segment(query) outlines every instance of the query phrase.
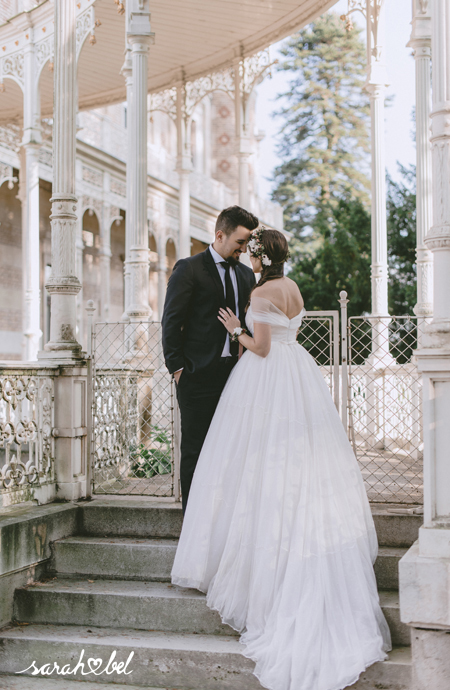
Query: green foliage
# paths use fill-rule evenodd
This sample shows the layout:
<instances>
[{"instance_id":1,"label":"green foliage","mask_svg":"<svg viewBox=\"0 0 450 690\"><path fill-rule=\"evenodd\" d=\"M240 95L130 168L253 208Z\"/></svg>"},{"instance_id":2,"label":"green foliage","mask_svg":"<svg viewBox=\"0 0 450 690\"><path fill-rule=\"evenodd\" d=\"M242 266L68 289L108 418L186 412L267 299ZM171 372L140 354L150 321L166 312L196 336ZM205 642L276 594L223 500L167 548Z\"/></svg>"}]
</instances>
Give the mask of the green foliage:
<instances>
[{"instance_id":1,"label":"green foliage","mask_svg":"<svg viewBox=\"0 0 450 690\"><path fill-rule=\"evenodd\" d=\"M338 308L337 299L341 290L346 290L350 301L348 307L349 315L359 315L370 310L370 247L371 225L370 216L360 200L349 198L341 198L335 205L322 206L314 221L314 230L321 240L315 253L311 254L298 252L294 255L292 270L289 275L298 284L308 310L325 310Z\"/></svg>"},{"instance_id":2,"label":"green foliage","mask_svg":"<svg viewBox=\"0 0 450 690\"><path fill-rule=\"evenodd\" d=\"M155 447L147 448L141 443L138 447L134 446L130 448L130 454L133 461L131 468L131 475L138 478L150 478L156 475L170 474L172 469L171 462L171 443L170 438L166 431L156 425L152 427L150 434L150 444Z\"/></svg>"},{"instance_id":3,"label":"green foliage","mask_svg":"<svg viewBox=\"0 0 450 690\"><path fill-rule=\"evenodd\" d=\"M399 166L403 179L399 182L394 182L388 176L387 203L387 209L388 219L387 224L388 242L389 284L389 310L392 315L413 314L413 308L417 300L415 252L416 242L416 205L415 182L415 166L406 167Z\"/></svg>"},{"instance_id":4,"label":"green foliage","mask_svg":"<svg viewBox=\"0 0 450 690\"><path fill-rule=\"evenodd\" d=\"M371 224L370 215L359 200L348 197L340 199L335 205L322 206L314 221L314 233L319 238L314 254L306 249L296 251L293 255L293 265L290 275L297 283L303 295L308 310L322 310L335 308L339 292L344 289L348 292L349 302L348 309L350 317L370 313L371 303L370 271L371 235ZM387 215L389 282L389 313L397 315L412 314L416 299L416 273L415 256L416 234L416 200L414 187L415 171L413 166L408 169L401 167L402 181L394 182L388 177L387 200Z\"/></svg>"},{"instance_id":5,"label":"green foliage","mask_svg":"<svg viewBox=\"0 0 450 690\"><path fill-rule=\"evenodd\" d=\"M284 119L278 153L284 162L275 170L276 187L272 197L284 207L286 229L305 240L310 237L316 214L349 194L367 205L369 184L367 170L369 99L363 88L365 77L366 51L358 29L348 32L336 13L327 13L292 37L281 51L284 57L279 69L294 73L288 91L281 95L287 104L279 113Z\"/></svg>"}]
</instances>

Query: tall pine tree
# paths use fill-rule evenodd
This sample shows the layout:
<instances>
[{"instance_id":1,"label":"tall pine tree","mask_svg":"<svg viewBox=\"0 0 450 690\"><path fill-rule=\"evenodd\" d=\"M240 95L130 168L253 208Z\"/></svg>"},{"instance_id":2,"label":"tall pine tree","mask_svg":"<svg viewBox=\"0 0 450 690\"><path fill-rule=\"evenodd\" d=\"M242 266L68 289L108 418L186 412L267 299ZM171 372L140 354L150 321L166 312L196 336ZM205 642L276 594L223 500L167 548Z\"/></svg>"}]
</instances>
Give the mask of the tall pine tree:
<instances>
[{"instance_id":1,"label":"tall pine tree","mask_svg":"<svg viewBox=\"0 0 450 690\"><path fill-rule=\"evenodd\" d=\"M293 74L287 93L281 94L287 104L278 114L284 118L279 147L279 154L283 162L275 171L276 187L272 197L284 207L285 227L299 239L311 236L316 215L321 213L321 208L337 203L338 199L350 196L367 204L370 185L367 175L367 153L369 149L369 98L364 90L366 51L358 29L348 32L337 14L331 12L324 15L289 39L282 51L284 58L279 68Z\"/></svg>"}]
</instances>

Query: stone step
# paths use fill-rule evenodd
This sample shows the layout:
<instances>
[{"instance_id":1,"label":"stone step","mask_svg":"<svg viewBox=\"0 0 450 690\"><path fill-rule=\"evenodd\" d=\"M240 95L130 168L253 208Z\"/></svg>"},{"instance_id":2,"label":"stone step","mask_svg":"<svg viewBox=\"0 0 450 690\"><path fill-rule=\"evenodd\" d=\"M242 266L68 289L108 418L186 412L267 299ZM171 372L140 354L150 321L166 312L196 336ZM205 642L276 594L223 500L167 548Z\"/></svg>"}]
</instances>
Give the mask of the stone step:
<instances>
[{"instance_id":1,"label":"stone step","mask_svg":"<svg viewBox=\"0 0 450 690\"><path fill-rule=\"evenodd\" d=\"M127 629L76 626L30 625L13 627L0 632L0 672L11 674L28 667L34 659L38 668L45 663L57 663L61 668L68 663L72 670L79 660L81 652L84 648L85 674L88 669L86 660L90 658L103 660L98 670L105 668L112 652L116 651L116 662L126 661L130 653L134 653L127 670L133 672L129 675L98 675L96 680L148 687L213 690L261 690L261 686L252 673L254 663L242 656L242 647L235 636L181 634ZM78 671L72 678L76 680L91 680L92 676L83 675Z\"/></svg>"},{"instance_id":2,"label":"stone step","mask_svg":"<svg viewBox=\"0 0 450 690\"><path fill-rule=\"evenodd\" d=\"M80 682L77 680L70 680L70 676L68 677L61 676L52 678L48 678L41 676L30 677L32 676L4 675L0 675L0 686L1 690L80 690ZM114 683L113 690L143 690L144 686L146 690L162 690L153 687L138 685L126 685L122 683ZM105 682L92 682L88 680L84 680L81 690L105 690Z\"/></svg>"},{"instance_id":3,"label":"stone step","mask_svg":"<svg viewBox=\"0 0 450 690\"><path fill-rule=\"evenodd\" d=\"M181 504L159 502L141 497L137 499L120 499L116 498L97 498L91 501L80 504L81 511L79 529L79 534L104 537L109 536L115 537L120 536L152 538L178 538L181 531L182 519Z\"/></svg>"},{"instance_id":4,"label":"stone step","mask_svg":"<svg viewBox=\"0 0 450 690\"><path fill-rule=\"evenodd\" d=\"M97 537L77 536L54 541L51 565L51 570L60 576L71 576L84 575L92 578L103 577L110 579L121 579L170 581L170 576L177 545L177 539L150 539L127 537Z\"/></svg>"},{"instance_id":5,"label":"stone step","mask_svg":"<svg viewBox=\"0 0 450 690\"><path fill-rule=\"evenodd\" d=\"M377 559L374 565L374 569L379 590L398 590L399 586L398 563L403 556L408 550L407 548L393 547L383 547L379 546Z\"/></svg>"},{"instance_id":6,"label":"stone step","mask_svg":"<svg viewBox=\"0 0 450 690\"><path fill-rule=\"evenodd\" d=\"M189 690L261 690L261 686L253 675L253 663L242 655L242 648L235 636L198 635L77 626L30 625L11 627L0 632L0 673L13 674L28 667L34 659L39 669L44 663L59 664L60 668L69 663L73 670L84 648L85 674L88 669L87 658L103 661L98 667L91 661L91 666L100 671L105 668L112 652L116 652L116 662L126 661L130 653L134 653L126 669L133 672L127 676L97 676L99 681L123 683L130 690L135 686ZM393 649L388 661L376 663L365 671L354 686L354 690L374 690L381 687L385 690L411 690L411 664L410 649L401 647ZM85 681L82 687L87 690L89 677L78 672L72 679ZM37 690L60 690L55 681L54 686L36 685ZM23 686L12 690L25 690L29 686ZM72 690L69 684L67 690Z\"/></svg>"},{"instance_id":7,"label":"stone step","mask_svg":"<svg viewBox=\"0 0 450 690\"><path fill-rule=\"evenodd\" d=\"M411 645L411 631L408 625L401 622L400 615L399 595L398 592L392 591L380 591L379 595L381 607L385 616L391 632L392 642L396 646L407 646Z\"/></svg>"},{"instance_id":8,"label":"stone step","mask_svg":"<svg viewBox=\"0 0 450 690\"><path fill-rule=\"evenodd\" d=\"M409 548L418 538L418 533L419 529L423 523L423 514L417 514L413 512L420 509L415 507L408 508L404 506L395 506L372 504L371 508L380 547L404 547Z\"/></svg>"},{"instance_id":9,"label":"stone step","mask_svg":"<svg viewBox=\"0 0 450 690\"><path fill-rule=\"evenodd\" d=\"M154 630L181 633L233 635L237 634L228 626L222 624L218 613L208 608L205 595L197 591L159 582L124 581L116 580L56 579L16 589L14 612L16 620L34 623L89 625L100 627L125 627L140 630ZM410 645L410 630L400 620L398 592L380 592L381 605L389 624L394 644Z\"/></svg>"},{"instance_id":10,"label":"stone step","mask_svg":"<svg viewBox=\"0 0 450 690\"><path fill-rule=\"evenodd\" d=\"M15 620L36 623L87 625L102 627L132 628L139 630L156 630L168 632L225 635L237 634L229 626L223 625L218 614L207 607L205 595L196 590L183 588L163 582L122 581L118 580L55 579L15 589L14 616Z\"/></svg>"},{"instance_id":11,"label":"stone step","mask_svg":"<svg viewBox=\"0 0 450 690\"><path fill-rule=\"evenodd\" d=\"M51 568L59 577L84 575L93 578L104 577L108 579L121 579L169 581L177 544L175 539L142 539L127 537L70 537L54 542ZM378 556L374 567L379 589L398 590L398 562L406 552L407 548L391 547L379 547Z\"/></svg>"},{"instance_id":12,"label":"stone step","mask_svg":"<svg viewBox=\"0 0 450 690\"><path fill-rule=\"evenodd\" d=\"M96 498L79 504L80 512L79 534L104 537L126 536L148 538L178 538L181 531L182 519L181 503L165 503L141 497L135 499L115 497L113 498ZM418 509L399 506L386 506L373 504L372 511L380 546L401 547L409 547L418 539L418 531L423 522L423 515L410 512Z\"/></svg>"}]
</instances>

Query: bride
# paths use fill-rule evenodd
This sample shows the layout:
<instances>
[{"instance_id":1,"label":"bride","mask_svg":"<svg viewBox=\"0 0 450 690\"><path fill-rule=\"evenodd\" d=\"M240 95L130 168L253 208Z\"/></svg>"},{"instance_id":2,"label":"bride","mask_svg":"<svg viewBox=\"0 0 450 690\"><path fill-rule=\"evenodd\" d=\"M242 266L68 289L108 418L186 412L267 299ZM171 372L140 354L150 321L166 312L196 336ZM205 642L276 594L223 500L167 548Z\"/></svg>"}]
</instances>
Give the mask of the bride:
<instances>
[{"instance_id":1,"label":"bride","mask_svg":"<svg viewBox=\"0 0 450 690\"><path fill-rule=\"evenodd\" d=\"M262 275L252 294L245 321L253 335L245 334L232 310L221 310L218 318L246 350L227 381L200 455L193 481L172 573L172 583L206 592L208 606L218 611L223 621L242 633L243 654L256 662L255 673L262 686L274 690L339 690L354 683L365 668L384 658L391 647L389 630L380 606L373 566L377 553L377 537L362 477L326 384L315 361L295 339L304 313L302 296L296 284L284 275L284 263L289 255L286 239L280 232L259 227L253 232L248 247L254 272Z\"/></svg>"}]
</instances>

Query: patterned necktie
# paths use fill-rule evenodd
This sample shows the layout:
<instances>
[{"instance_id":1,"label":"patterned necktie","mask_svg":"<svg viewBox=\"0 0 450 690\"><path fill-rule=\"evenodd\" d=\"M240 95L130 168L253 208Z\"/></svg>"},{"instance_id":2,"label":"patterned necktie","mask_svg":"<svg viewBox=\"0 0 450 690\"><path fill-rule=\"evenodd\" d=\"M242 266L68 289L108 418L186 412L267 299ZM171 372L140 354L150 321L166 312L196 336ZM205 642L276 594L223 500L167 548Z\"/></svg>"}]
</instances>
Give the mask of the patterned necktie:
<instances>
[{"instance_id":1,"label":"patterned necktie","mask_svg":"<svg viewBox=\"0 0 450 690\"><path fill-rule=\"evenodd\" d=\"M233 313L236 313L236 300L235 293L233 285L230 274L230 264L226 261L221 262L221 264L225 270L225 297L226 307L231 309ZM239 350L239 343L230 341L230 354L237 357Z\"/></svg>"}]
</instances>

